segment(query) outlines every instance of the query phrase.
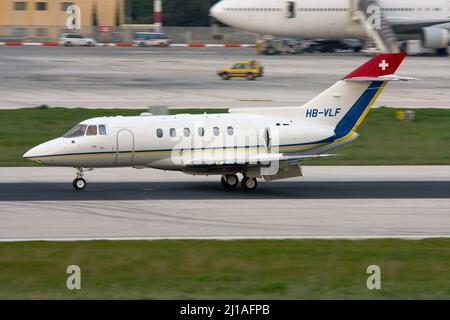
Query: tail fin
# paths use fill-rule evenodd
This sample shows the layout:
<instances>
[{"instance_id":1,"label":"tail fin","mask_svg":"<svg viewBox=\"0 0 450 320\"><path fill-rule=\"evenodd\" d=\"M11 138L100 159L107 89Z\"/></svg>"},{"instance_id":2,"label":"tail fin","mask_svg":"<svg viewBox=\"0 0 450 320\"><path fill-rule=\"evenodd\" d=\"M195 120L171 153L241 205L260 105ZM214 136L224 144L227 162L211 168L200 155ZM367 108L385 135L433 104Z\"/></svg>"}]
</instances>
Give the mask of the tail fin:
<instances>
[{"instance_id":1,"label":"tail fin","mask_svg":"<svg viewBox=\"0 0 450 320\"><path fill-rule=\"evenodd\" d=\"M399 67L406 56L406 54L402 53L389 53L387 54L379 54L346 76L341 80L347 80L355 78L373 77L373 78L386 76L395 74L396 71Z\"/></svg>"},{"instance_id":2,"label":"tail fin","mask_svg":"<svg viewBox=\"0 0 450 320\"><path fill-rule=\"evenodd\" d=\"M402 53L396 54L381 54L376 56L343 78L330 88L306 104L302 107L303 115L305 122L327 126L333 128L336 135L335 139L341 139L356 131L385 87L388 81L399 80L402 79L394 75L396 71L406 56Z\"/></svg>"}]
</instances>

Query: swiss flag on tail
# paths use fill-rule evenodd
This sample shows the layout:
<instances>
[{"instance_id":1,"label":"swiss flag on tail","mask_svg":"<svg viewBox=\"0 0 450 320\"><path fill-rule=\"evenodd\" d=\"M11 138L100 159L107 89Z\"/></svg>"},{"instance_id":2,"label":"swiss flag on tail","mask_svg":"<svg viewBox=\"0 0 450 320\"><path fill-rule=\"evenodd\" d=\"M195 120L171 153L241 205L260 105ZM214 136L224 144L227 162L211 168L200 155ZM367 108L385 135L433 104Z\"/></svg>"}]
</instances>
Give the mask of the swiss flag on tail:
<instances>
[{"instance_id":1,"label":"swiss flag on tail","mask_svg":"<svg viewBox=\"0 0 450 320\"><path fill-rule=\"evenodd\" d=\"M376 56L346 76L341 80L346 80L354 78L373 77L377 77L395 74L396 71L406 56L406 53L388 53L386 54L380 54Z\"/></svg>"}]
</instances>

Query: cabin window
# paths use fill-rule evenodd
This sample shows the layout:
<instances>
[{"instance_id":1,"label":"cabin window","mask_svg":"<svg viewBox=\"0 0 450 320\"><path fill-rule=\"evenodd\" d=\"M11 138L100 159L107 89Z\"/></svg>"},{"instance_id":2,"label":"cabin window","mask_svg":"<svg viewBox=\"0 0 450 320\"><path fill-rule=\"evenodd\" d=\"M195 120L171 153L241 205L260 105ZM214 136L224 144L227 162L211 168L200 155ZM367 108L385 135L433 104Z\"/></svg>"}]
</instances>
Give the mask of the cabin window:
<instances>
[{"instance_id":1,"label":"cabin window","mask_svg":"<svg viewBox=\"0 0 450 320\"><path fill-rule=\"evenodd\" d=\"M186 137L190 137L190 129L188 128L184 128L184 136Z\"/></svg>"},{"instance_id":2,"label":"cabin window","mask_svg":"<svg viewBox=\"0 0 450 320\"><path fill-rule=\"evenodd\" d=\"M163 130L159 128L156 130L157 137L159 138L163 138Z\"/></svg>"},{"instance_id":3,"label":"cabin window","mask_svg":"<svg viewBox=\"0 0 450 320\"><path fill-rule=\"evenodd\" d=\"M86 135L89 136L93 136L97 135L98 132L97 127L96 125L90 125L87 130Z\"/></svg>"},{"instance_id":4,"label":"cabin window","mask_svg":"<svg viewBox=\"0 0 450 320\"><path fill-rule=\"evenodd\" d=\"M176 136L176 129L175 128L171 128L170 131L170 137L175 138Z\"/></svg>"},{"instance_id":5,"label":"cabin window","mask_svg":"<svg viewBox=\"0 0 450 320\"><path fill-rule=\"evenodd\" d=\"M104 135L108 134L106 132L106 126L104 125L99 125L99 133L100 135Z\"/></svg>"},{"instance_id":6,"label":"cabin window","mask_svg":"<svg viewBox=\"0 0 450 320\"><path fill-rule=\"evenodd\" d=\"M233 136L234 134L234 128L232 126L228 126L230 127L227 127L227 133L229 136Z\"/></svg>"},{"instance_id":7,"label":"cabin window","mask_svg":"<svg viewBox=\"0 0 450 320\"><path fill-rule=\"evenodd\" d=\"M198 133L200 137L204 137L205 133L205 129L201 127L199 128L198 129Z\"/></svg>"},{"instance_id":8,"label":"cabin window","mask_svg":"<svg viewBox=\"0 0 450 320\"><path fill-rule=\"evenodd\" d=\"M72 129L63 136L65 138L72 138L84 136L85 133L87 128L87 125L85 125L79 124Z\"/></svg>"},{"instance_id":9,"label":"cabin window","mask_svg":"<svg viewBox=\"0 0 450 320\"><path fill-rule=\"evenodd\" d=\"M213 131L214 136L219 136L220 135L220 131L219 127L215 127L214 126Z\"/></svg>"}]
</instances>

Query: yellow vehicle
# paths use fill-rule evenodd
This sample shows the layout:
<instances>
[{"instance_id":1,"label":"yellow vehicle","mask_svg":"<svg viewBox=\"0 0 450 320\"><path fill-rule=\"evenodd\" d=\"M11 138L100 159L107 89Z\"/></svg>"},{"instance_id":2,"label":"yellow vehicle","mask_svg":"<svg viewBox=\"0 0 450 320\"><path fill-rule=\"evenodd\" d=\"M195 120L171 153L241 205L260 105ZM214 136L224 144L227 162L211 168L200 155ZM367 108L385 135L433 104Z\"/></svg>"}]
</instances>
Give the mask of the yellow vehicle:
<instances>
[{"instance_id":1,"label":"yellow vehicle","mask_svg":"<svg viewBox=\"0 0 450 320\"><path fill-rule=\"evenodd\" d=\"M264 77L264 69L258 61L240 61L230 68L222 68L217 71L217 74L224 80L228 80L233 77L239 77L246 78L249 80L254 80L259 77Z\"/></svg>"}]
</instances>

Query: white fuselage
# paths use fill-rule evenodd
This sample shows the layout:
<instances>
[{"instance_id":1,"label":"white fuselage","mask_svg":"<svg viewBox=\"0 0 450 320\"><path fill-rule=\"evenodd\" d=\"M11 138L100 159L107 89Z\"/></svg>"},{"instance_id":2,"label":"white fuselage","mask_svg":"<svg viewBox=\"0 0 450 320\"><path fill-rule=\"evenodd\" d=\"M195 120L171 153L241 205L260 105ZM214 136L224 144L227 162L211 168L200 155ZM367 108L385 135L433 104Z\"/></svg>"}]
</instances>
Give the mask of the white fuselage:
<instances>
[{"instance_id":1,"label":"white fuselage","mask_svg":"<svg viewBox=\"0 0 450 320\"><path fill-rule=\"evenodd\" d=\"M289 153L305 153L320 149L320 151L330 149L343 144L330 142L318 144L314 143L334 136L333 128L320 125L309 125L295 119L253 115L237 114L205 115L153 116L95 118L81 122L87 126L106 126L106 134L90 136L86 134L78 137L62 137L42 144L29 151L26 156L36 162L52 166L82 167L87 168L120 167L154 168L168 170L188 171L186 165L194 160L217 159L249 159L253 156L267 154L268 149ZM271 142L267 144L267 131L269 127L272 131Z\"/></svg>"},{"instance_id":2,"label":"white fuselage","mask_svg":"<svg viewBox=\"0 0 450 320\"><path fill-rule=\"evenodd\" d=\"M360 23L352 19L352 0L295 0L295 15L289 18L288 1L282 0L222 0L211 9L211 14L220 21L230 26L253 32L275 35L308 38L314 39L319 38L335 39L350 38L363 38L367 36ZM409 19L415 19L419 21L430 20L441 20L450 18L450 0L378 0L379 4L387 19ZM401 35L400 38L406 39L419 39L419 33Z\"/></svg>"}]
</instances>

